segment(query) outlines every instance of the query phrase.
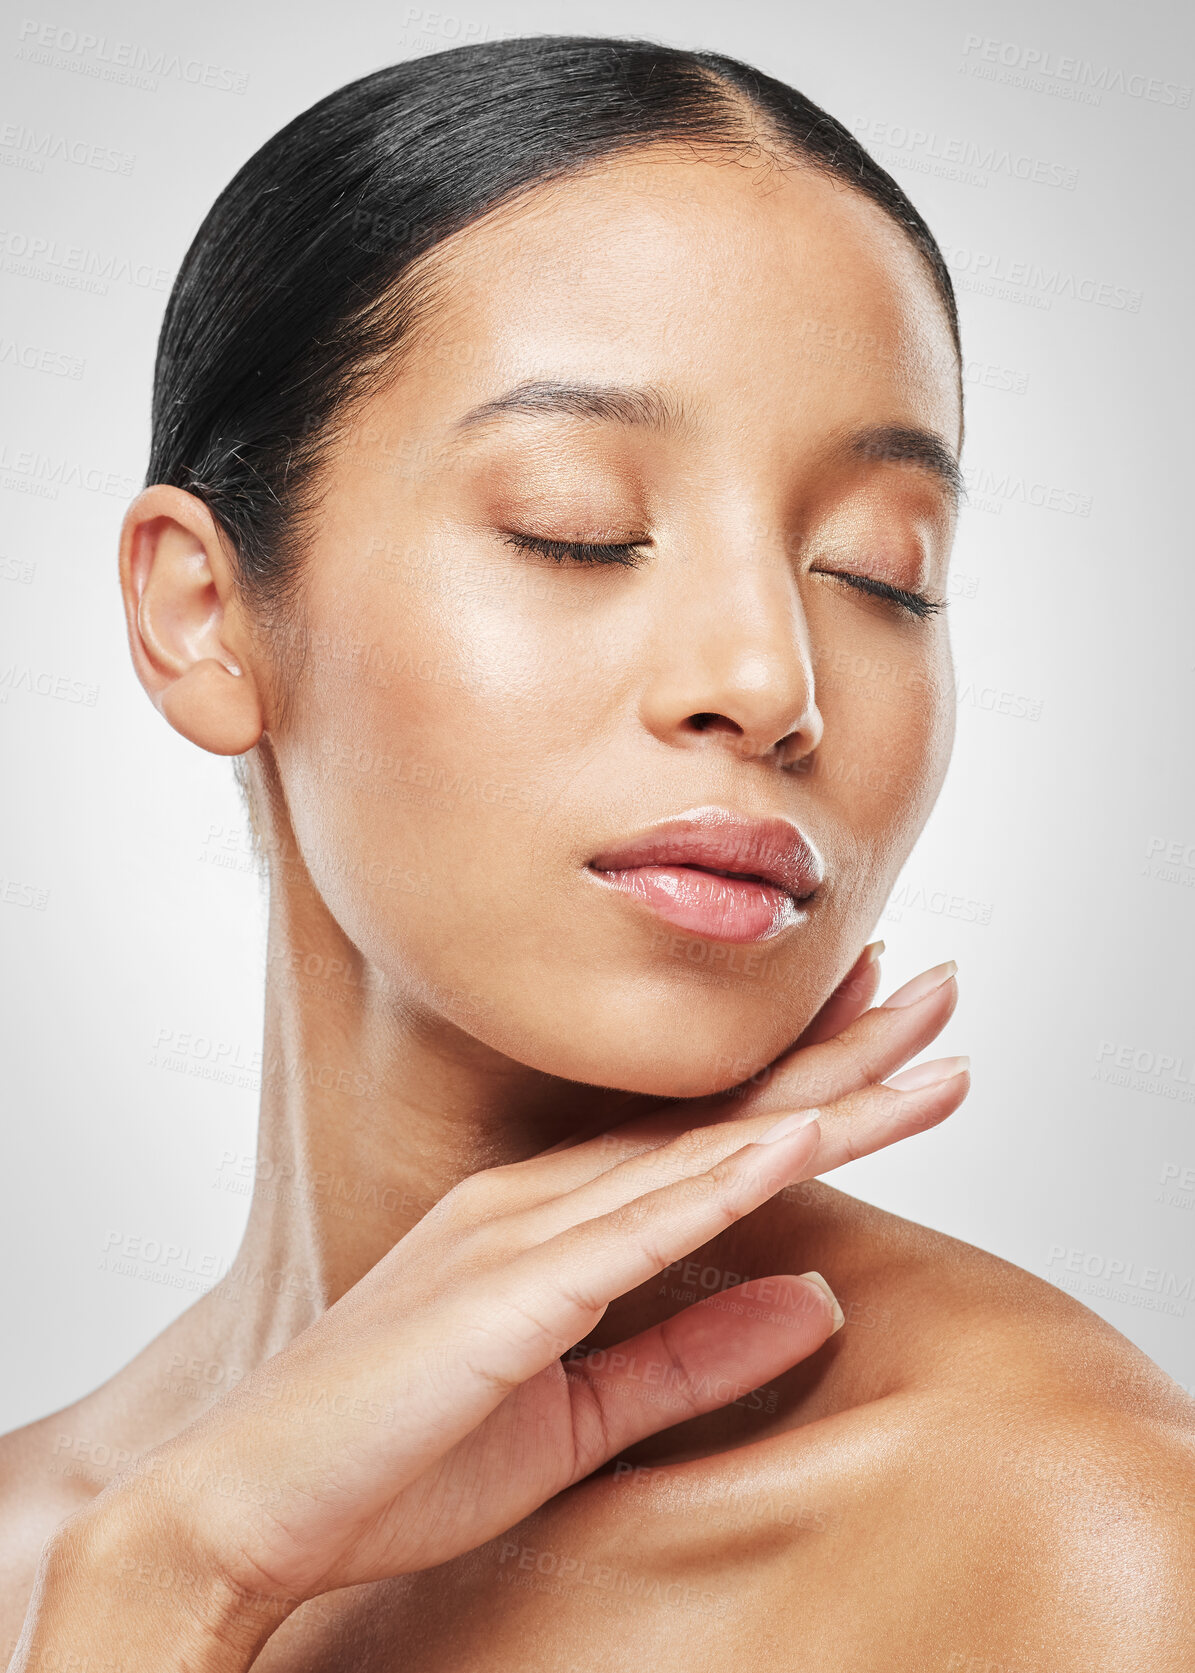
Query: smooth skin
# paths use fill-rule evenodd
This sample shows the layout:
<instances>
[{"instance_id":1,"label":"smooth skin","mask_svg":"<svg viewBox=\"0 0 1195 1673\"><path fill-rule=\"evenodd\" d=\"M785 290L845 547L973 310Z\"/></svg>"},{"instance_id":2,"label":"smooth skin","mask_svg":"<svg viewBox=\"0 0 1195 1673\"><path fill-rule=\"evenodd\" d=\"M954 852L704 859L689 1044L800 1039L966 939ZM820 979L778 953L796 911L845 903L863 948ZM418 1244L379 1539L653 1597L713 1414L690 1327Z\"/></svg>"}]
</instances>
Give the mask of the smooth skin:
<instances>
[{"instance_id":1,"label":"smooth skin","mask_svg":"<svg viewBox=\"0 0 1195 1673\"><path fill-rule=\"evenodd\" d=\"M108 1652L125 1667L397 1670L833 1668L844 1673L1177 1671L1189 1651L1195 1492L1192 1403L1131 1344L1074 1300L995 1258L851 1200L814 1176L948 1117L968 1088L959 1059L913 1086L894 1076L940 1034L958 999L949 963L874 1009L880 970L864 943L942 785L955 711L945 611L921 615L865 590L868 579L942 601L956 508L943 472L850 440L878 426L922 432L956 457L962 420L950 334L921 258L875 206L805 169L652 148L533 193L447 240L426 259L426 308L392 376L345 424L331 452L291 624L270 629L238 595L227 545L197 498L157 485L129 509L120 565L135 669L169 724L204 749L248 758L272 880L261 1133L250 1224L230 1275L93 1396L6 1439L6 1623L22 1669ZM758 947L729 949L672 931L588 874L586 859L666 816L704 805L797 819L828 867L807 919ZM555 409L468 415L517 387L552 381L649 393L600 418ZM567 561L565 543L634 546L633 563ZM779 1116L813 1108L818 1120L762 1145Z\"/></svg>"}]
</instances>

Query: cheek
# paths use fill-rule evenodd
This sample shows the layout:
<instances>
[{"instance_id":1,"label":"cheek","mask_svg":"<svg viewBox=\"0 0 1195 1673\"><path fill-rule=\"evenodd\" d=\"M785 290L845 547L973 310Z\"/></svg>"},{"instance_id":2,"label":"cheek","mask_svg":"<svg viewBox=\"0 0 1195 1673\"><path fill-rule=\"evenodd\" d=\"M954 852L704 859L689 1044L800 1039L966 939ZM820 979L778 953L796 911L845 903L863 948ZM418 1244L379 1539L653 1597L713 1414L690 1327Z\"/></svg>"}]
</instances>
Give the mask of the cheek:
<instances>
[{"instance_id":1,"label":"cheek","mask_svg":"<svg viewBox=\"0 0 1195 1673\"><path fill-rule=\"evenodd\" d=\"M854 858L843 870L843 883L864 916L881 907L936 801L949 763L955 724L952 665L944 623L907 630L880 623L870 627L855 620L853 631L822 635L815 651L815 690L826 728L815 766L821 799L835 811L835 825Z\"/></svg>"},{"instance_id":2,"label":"cheek","mask_svg":"<svg viewBox=\"0 0 1195 1673\"><path fill-rule=\"evenodd\" d=\"M844 648L822 658L816 680L817 701L826 725L821 752L834 755L846 780L852 783L865 770L871 787L883 791L883 801L916 806L927 781L936 781L948 758L953 732L952 676L948 656L903 654L885 646L874 652L860 647Z\"/></svg>"},{"instance_id":3,"label":"cheek","mask_svg":"<svg viewBox=\"0 0 1195 1673\"><path fill-rule=\"evenodd\" d=\"M554 866L561 866L561 831L547 844L542 833L569 775L566 751L576 747L578 715L594 716L582 658L569 643L580 631L578 611L566 612L544 578L496 575L492 567L472 577L453 575L437 586L407 580L357 588L357 607L324 632L314 632L287 734L276 745L298 848L318 890L348 937L383 969L433 988L475 986L493 966L542 952Z\"/></svg>"}]
</instances>

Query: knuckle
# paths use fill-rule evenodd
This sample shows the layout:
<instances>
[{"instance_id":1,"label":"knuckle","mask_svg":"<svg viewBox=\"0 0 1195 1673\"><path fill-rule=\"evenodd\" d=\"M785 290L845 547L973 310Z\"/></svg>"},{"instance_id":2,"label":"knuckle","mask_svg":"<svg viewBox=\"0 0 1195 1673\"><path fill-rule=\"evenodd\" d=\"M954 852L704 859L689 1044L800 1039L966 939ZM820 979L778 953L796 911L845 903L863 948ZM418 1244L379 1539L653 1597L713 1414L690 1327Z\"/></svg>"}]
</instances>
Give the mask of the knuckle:
<instances>
[{"instance_id":1,"label":"knuckle","mask_svg":"<svg viewBox=\"0 0 1195 1673\"><path fill-rule=\"evenodd\" d=\"M816 1048L818 1054L814 1061L800 1064L800 1072L787 1078L783 1086L783 1101L812 1106L830 1100L859 1073L860 1065L860 1054L848 1046L837 1042L828 1042Z\"/></svg>"},{"instance_id":2,"label":"knuckle","mask_svg":"<svg viewBox=\"0 0 1195 1673\"><path fill-rule=\"evenodd\" d=\"M466 1177L449 1189L438 1206L449 1215L458 1214L465 1214L472 1209L480 1207L487 1194L480 1173Z\"/></svg>"},{"instance_id":3,"label":"knuckle","mask_svg":"<svg viewBox=\"0 0 1195 1673\"><path fill-rule=\"evenodd\" d=\"M731 1158L726 1158L704 1172L693 1176L686 1182L690 1196L702 1203L711 1202L726 1195L735 1176L735 1172Z\"/></svg>"},{"instance_id":4,"label":"knuckle","mask_svg":"<svg viewBox=\"0 0 1195 1673\"><path fill-rule=\"evenodd\" d=\"M899 1092L881 1083L875 1087L872 1102L875 1110L881 1117L895 1119L905 1107Z\"/></svg>"},{"instance_id":5,"label":"knuckle","mask_svg":"<svg viewBox=\"0 0 1195 1673\"><path fill-rule=\"evenodd\" d=\"M870 1080L881 1057L883 1042L869 1037L861 1037L849 1042L843 1042L834 1064L835 1078L840 1085L848 1085L853 1082Z\"/></svg>"},{"instance_id":6,"label":"knuckle","mask_svg":"<svg viewBox=\"0 0 1195 1673\"><path fill-rule=\"evenodd\" d=\"M709 1171L707 1188L712 1207L716 1206L723 1216L724 1224L729 1225L741 1216L746 1201L757 1196L761 1190L769 1194L789 1179L786 1170L776 1171L777 1164L768 1147L761 1147L763 1154L746 1160L738 1153L726 1158Z\"/></svg>"},{"instance_id":7,"label":"knuckle","mask_svg":"<svg viewBox=\"0 0 1195 1673\"><path fill-rule=\"evenodd\" d=\"M480 1224L506 1211L512 1198L512 1183L509 1168L501 1167L479 1171L465 1177L450 1189L437 1205L443 1212L443 1216L455 1223Z\"/></svg>"},{"instance_id":8,"label":"knuckle","mask_svg":"<svg viewBox=\"0 0 1195 1673\"><path fill-rule=\"evenodd\" d=\"M617 1235L635 1235L646 1224L649 1217L649 1210L643 1198L634 1198L611 1211L608 1217L609 1228Z\"/></svg>"},{"instance_id":9,"label":"knuckle","mask_svg":"<svg viewBox=\"0 0 1195 1673\"><path fill-rule=\"evenodd\" d=\"M836 1107L845 1123L861 1125L870 1122L895 1120L902 1112L903 1108L900 1093L888 1087L881 1082L877 1082L863 1091L842 1099Z\"/></svg>"},{"instance_id":10,"label":"knuckle","mask_svg":"<svg viewBox=\"0 0 1195 1673\"><path fill-rule=\"evenodd\" d=\"M842 1139L842 1152L847 1163L861 1159L867 1153L865 1147L848 1125Z\"/></svg>"},{"instance_id":11,"label":"knuckle","mask_svg":"<svg viewBox=\"0 0 1195 1673\"><path fill-rule=\"evenodd\" d=\"M666 1148L666 1156L677 1163L682 1165L700 1160L705 1153L708 1143L708 1129L696 1128L687 1130L676 1137Z\"/></svg>"}]
</instances>

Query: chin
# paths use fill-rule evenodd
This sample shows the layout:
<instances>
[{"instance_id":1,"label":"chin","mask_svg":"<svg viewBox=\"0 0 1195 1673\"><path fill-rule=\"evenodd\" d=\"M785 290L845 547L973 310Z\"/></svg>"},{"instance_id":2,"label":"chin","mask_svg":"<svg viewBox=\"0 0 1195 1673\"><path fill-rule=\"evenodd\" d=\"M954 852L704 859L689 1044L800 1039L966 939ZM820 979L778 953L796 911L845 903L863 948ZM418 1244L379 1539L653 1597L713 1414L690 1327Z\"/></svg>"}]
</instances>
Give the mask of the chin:
<instances>
[{"instance_id":1,"label":"chin","mask_svg":"<svg viewBox=\"0 0 1195 1673\"><path fill-rule=\"evenodd\" d=\"M800 1014L799 1001L761 1011L758 995L712 995L696 985L666 995L638 993L631 984L573 1015L557 1012L549 1019L523 1019L527 1025L489 1043L518 1062L560 1079L634 1094L679 1100L706 1097L728 1091L753 1077L766 1077L767 1067L794 1042L812 1013Z\"/></svg>"},{"instance_id":2,"label":"chin","mask_svg":"<svg viewBox=\"0 0 1195 1673\"><path fill-rule=\"evenodd\" d=\"M652 1063L627 1063L616 1080L611 1080L609 1065L598 1079L595 1075L588 1083L626 1092L674 1100L699 1099L726 1093L750 1077L751 1071L737 1073L728 1068L725 1056L716 1061L701 1063L689 1059L683 1062L669 1061L662 1052ZM766 1065L759 1073L766 1073Z\"/></svg>"}]
</instances>

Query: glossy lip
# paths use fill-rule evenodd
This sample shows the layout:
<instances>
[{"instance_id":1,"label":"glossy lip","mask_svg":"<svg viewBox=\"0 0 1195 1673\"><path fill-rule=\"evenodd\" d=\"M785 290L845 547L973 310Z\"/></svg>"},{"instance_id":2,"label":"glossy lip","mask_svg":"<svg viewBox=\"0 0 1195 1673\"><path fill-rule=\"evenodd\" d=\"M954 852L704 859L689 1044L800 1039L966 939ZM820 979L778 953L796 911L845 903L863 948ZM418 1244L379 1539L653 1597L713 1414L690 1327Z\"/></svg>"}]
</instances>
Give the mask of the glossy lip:
<instances>
[{"instance_id":1,"label":"glossy lip","mask_svg":"<svg viewBox=\"0 0 1195 1673\"><path fill-rule=\"evenodd\" d=\"M639 898L642 904L680 927L716 940L751 941L767 939L806 917L797 909L811 897L824 879L825 869L819 854L794 822L781 818L747 819L715 806L685 812L602 852L588 861L588 870L596 877Z\"/></svg>"}]
</instances>

